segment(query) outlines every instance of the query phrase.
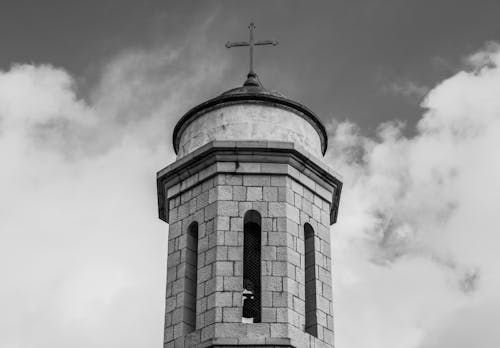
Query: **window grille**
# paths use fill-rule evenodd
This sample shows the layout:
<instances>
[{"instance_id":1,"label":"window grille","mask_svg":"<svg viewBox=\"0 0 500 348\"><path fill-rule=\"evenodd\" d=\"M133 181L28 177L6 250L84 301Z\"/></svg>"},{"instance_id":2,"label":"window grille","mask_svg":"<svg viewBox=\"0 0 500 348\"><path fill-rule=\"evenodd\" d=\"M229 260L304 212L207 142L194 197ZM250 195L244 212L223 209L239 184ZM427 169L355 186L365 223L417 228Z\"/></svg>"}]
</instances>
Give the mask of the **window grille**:
<instances>
[{"instance_id":1,"label":"window grille","mask_svg":"<svg viewBox=\"0 0 500 348\"><path fill-rule=\"evenodd\" d=\"M184 307L184 321L187 328L186 333L193 332L196 328L196 311L197 289L197 279L198 257L198 222L194 222L189 225L187 233L186 250L185 284Z\"/></svg>"},{"instance_id":2,"label":"window grille","mask_svg":"<svg viewBox=\"0 0 500 348\"><path fill-rule=\"evenodd\" d=\"M259 213L255 211L249 211L245 214L244 223L243 273L243 313L242 317L244 322L250 322L257 323L261 322L261 218Z\"/></svg>"},{"instance_id":3,"label":"window grille","mask_svg":"<svg viewBox=\"0 0 500 348\"><path fill-rule=\"evenodd\" d=\"M316 276L315 271L316 265L315 261L314 230L310 224L306 223L304 226L305 266L305 331L313 336L317 337L317 316L316 312L317 308L316 301Z\"/></svg>"}]
</instances>

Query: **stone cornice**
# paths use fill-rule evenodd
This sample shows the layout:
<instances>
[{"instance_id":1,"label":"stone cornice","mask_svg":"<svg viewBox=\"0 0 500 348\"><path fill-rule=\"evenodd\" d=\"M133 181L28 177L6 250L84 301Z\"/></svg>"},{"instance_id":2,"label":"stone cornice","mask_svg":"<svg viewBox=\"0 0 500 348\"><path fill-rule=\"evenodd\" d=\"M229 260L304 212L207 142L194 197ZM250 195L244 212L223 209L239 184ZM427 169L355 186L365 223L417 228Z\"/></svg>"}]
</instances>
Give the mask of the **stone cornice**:
<instances>
[{"instance_id":1,"label":"stone cornice","mask_svg":"<svg viewBox=\"0 0 500 348\"><path fill-rule=\"evenodd\" d=\"M203 146L161 170L157 174L159 217L168 223L168 210L165 205L166 201L180 194L191 187L218 174L264 174L287 175L300 182L331 203L330 218L330 224L335 223L337 218L339 202L342 186L341 177L321 161L296 144L289 142L243 141L213 141Z\"/></svg>"}]
</instances>

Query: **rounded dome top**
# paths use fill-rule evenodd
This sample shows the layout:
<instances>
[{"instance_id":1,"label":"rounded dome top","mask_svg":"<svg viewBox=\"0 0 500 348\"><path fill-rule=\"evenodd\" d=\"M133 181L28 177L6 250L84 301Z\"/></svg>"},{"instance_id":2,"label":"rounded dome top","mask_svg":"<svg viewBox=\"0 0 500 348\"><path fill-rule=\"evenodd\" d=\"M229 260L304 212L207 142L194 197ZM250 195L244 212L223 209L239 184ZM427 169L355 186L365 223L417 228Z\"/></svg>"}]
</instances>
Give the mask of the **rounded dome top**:
<instances>
[{"instance_id":1,"label":"rounded dome top","mask_svg":"<svg viewBox=\"0 0 500 348\"><path fill-rule=\"evenodd\" d=\"M238 94L259 94L275 96L285 98L285 96L277 91L265 89L260 82L256 73L252 72L248 74L247 79L243 85L244 86L234 88L227 91L221 94L221 96L224 96Z\"/></svg>"},{"instance_id":2,"label":"rounded dome top","mask_svg":"<svg viewBox=\"0 0 500 348\"><path fill-rule=\"evenodd\" d=\"M250 72L243 86L231 89L218 96L196 106L183 115L174 128L173 137L173 144L175 152L180 156L184 155L186 150L179 151L182 143L188 142L182 134L196 121L204 115L212 115L216 110L225 109L231 119L226 122L238 123L240 128L248 129L248 125L243 123L261 123L261 129L270 129L271 124L264 125L264 123L274 122L274 125L283 123L285 117L290 125L288 132L296 134L291 136L286 135L287 130L282 127L271 134L268 140L295 141L309 143L315 141L311 139L317 133L318 150L324 155L327 148L327 134L324 126L315 114L308 107L285 97L280 93L263 88L256 73ZM250 140L254 138L254 134L242 134L241 129L239 129L231 140ZM205 123L202 127L215 123L221 122L220 117L213 116L209 123ZM189 137L200 138L199 134L190 130L186 133L189 133ZM236 109L243 105L247 106L245 112ZM195 149L196 145L189 145L187 150L191 151ZM214 136L206 133L205 138ZM226 133L223 140L229 140ZM223 130L227 125L221 124ZM274 136L280 132L282 136ZM298 120L291 120L298 116ZM277 119L272 122L273 116ZM290 129L296 125L296 129ZM232 115L237 112L238 116ZM209 141L215 139L205 139ZM276 112L280 114L275 116Z\"/></svg>"}]
</instances>

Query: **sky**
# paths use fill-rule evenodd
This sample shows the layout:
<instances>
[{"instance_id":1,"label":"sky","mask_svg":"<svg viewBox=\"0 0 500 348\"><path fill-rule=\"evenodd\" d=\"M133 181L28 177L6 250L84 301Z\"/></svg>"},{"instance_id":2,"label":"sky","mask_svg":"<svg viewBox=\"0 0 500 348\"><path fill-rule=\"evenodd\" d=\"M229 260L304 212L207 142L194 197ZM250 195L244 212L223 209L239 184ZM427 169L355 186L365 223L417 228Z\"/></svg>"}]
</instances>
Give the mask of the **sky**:
<instances>
[{"instance_id":1,"label":"sky","mask_svg":"<svg viewBox=\"0 0 500 348\"><path fill-rule=\"evenodd\" d=\"M491 348L499 346L500 282L496 213L500 203L500 159L495 153L500 144L500 4L496 1L407 0L242 2L238 1L4 1L0 2L0 268L2 279L0 290L0 347L154 347L162 344L168 226L157 217L155 174L175 159L170 139L174 124L191 107L242 83L248 70L247 50L224 48L225 41L247 39L249 21L256 22L256 39L277 39L278 47L257 47L255 63L262 84L310 107L327 126L330 146L323 160L344 177L338 224L333 226L335 341L336 348Z\"/></svg>"}]
</instances>

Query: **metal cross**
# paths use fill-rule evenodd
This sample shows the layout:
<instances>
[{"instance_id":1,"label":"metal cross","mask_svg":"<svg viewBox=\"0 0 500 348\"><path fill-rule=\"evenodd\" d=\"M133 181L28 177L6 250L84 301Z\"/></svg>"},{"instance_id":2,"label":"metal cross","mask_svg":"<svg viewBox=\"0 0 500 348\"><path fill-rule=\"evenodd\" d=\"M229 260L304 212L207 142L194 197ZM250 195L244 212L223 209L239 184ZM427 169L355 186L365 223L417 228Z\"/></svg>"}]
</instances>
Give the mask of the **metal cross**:
<instances>
[{"instance_id":1,"label":"metal cross","mask_svg":"<svg viewBox=\"0 0 500 348\"><path fill-rule=\"evenodd\" d=\"M250 73L254 73L253 68L253 52L254 46L267 45L272 45L274 46L278 44L278 42L273 40L264 40L254 41L254 29L256 28L253 22L248 26L249 30L249 42L242 41L236 42L231 42L229 41L225 44L226 48L236 47L249 46L250 61L249 65L250 69Z\"/></svg>"}]
</instances>

